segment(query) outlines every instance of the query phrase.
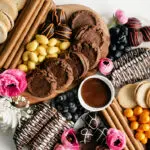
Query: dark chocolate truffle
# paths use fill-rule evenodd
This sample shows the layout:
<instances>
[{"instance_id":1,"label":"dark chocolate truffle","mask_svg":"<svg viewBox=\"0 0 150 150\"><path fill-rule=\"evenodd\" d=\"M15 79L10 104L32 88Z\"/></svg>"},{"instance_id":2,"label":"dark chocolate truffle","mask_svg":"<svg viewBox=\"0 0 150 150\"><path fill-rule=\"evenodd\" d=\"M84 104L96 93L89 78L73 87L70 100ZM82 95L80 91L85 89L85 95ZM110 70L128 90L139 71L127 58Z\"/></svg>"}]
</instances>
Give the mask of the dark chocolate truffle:
<instances>
[{"instance_id":1,"label":"dark chocolate truffle","mask_svg":"<svg viewBox=\"0 0 150 150\"><path fill-rule=\"evenodd\" d=\"M73 75L73 71L71 67L65 60L61 59L47 59L39 66L41 69L45 69L48 73L49 74L51 74L51 72L54 76L57 82L57 90L61 90L65 89L72 84L72 83L74 79Z\"/></svg>"},{"instance_id":2,"label":"dark chocolate truffle","mask_svg":"<svg viewBox=\"0 0 150 150\"><path fill-rule=\"evenodd\" d=\"M132 17L134 18L129 18L127 24L126 22L126 26L130 29L140 29L142 26L142 24L139 19Z\"/></svg>"},{"instance_id":3,"label":"dark chocolate truffle","mask_svg":"<svg viewBox=\"0 0 150 150\"><path fill-rule=\"evenodd\" d=\"M76 11L75 14L74 12L70 18L69 23L71 28L74 29L82 27L86 25L91 26L93 26L98 25L99 21L99 20L96 15L92 12L88 10L79 10L81 11Z\"/></svg>"},{"instance_id":4,"label":"dark chocolate truffle","mask_svg":"<svg viewBox=\"0 0 150 150\"><path fill-rule=\"evenodd\" d=\"M100 128L97 128L95 132L94 133L94 138L98 144L105 145L106 143L106 137L108 129L104 127Z\"/></svg>"},{"instance_id":5,"label":"dark chocolate truffle","mask_svg":"<svg viewBox=\"0 0 150 150\"><path fill-rule=\"evenodd\" d=\"M65 10L59 9L57 9L53 11L51 15L52 24L53 22L55 26L56 24L56 26L60 24L66 24L66 15L64 11ZM50 16L50 15L49 14L49 16Z\"/></svg>"},{"instance_id":6,"label":"dark chocolate truffle","mask_svg":"<svg viewBox=\"0 0 150 150\"><path fill-rule=\"evenodd\" d=\"M59 39L60 40L65 41L66 40L70 40L72 33L72 31L67 25L61 24L57 26L55 32L55 37Z\"/></svg>"},{"instance_id":7,"label":"dark chocolate truffle","mask_svg":"<svg viewBox=\"0 0 150 150\"><path fill-rule=\"evenodd\" d=\"M141 31L143 35L143 40L147 42L148 41L150 41L150 26L146 26L142 28L141 27Z\"/></svg>"},{"instance_id":8,"label":"dark chocolate truffle","mask_svg":"<svg viewBox=\"0 0 150 150\"><path fill-rule=\"evenodd\" d=\"M93 130L97 129L100 125L101 124L101 120L99 116L96 114L98 113L92 112L88 114L85 118L85 122L88 127Z\"/></svg>"},{"instance_id":9,"label":"dark chocolate truffle","mask_svg":"<svg viewBox=\"0 0 150 150\"><path fill-rule=\"evenodd\" d=\"M39 97L45 97L50 95L56 88L57 87L57 83L55 79L53 74L52 73L48 73L44 70L36 69L32 71L27 75L28 85L28 91L33 95Z\"/></svg>"},{"instance_id":10,"label":"dark chocolate truffle","mask_svg":"<svg viewBox=\"0 0 150 150\"><path fill-rule=\"evenodd\" d=\"M49 39L54 35L54 25L55 24L51 23L50 24L45 22L41 27L40 32L40 34L47 36L48 40Z\"/></svg>"},{"instance_id":11,"label":"dark chocolate truffle","mask_svg":"<svg viewBox=\"0 0 150 150\"><path fill-rule=\"evenodd\" d=\"M92 131L91 129L86 128L82 128L78 130L80 131L77 132L77 137L79 142L82 143L86 144L92 141L93 136Z\"/></svg>"},{"instance_id":12,"label":"dark chocolate truffle","mask_svg":"<svg viewBox=\"0 0 150 150\"><path fill-rule=\"evenodd\" d=\"M143 36L141 32L136 30L131 30L133 31L129 31L128 40L129 46L139 46L143 41Z\"/></svg>"},{"instance_id":13,"label":"dark chocolate truffle","mask_svg":"<svg viewBox=\"0 0 150 150\"><path fill-rule=\"evenodd\" d=\"M92 43L89 44L84 42L82 43L78 42L78 43L73 45L72 47L73 51L77 51L81 52L84 56L88 58L89 62L89 70L91 70L95 68L98 64L101 57L101 52L99 47L96 48L92 47Z\"/></svg>"}]
</instances>

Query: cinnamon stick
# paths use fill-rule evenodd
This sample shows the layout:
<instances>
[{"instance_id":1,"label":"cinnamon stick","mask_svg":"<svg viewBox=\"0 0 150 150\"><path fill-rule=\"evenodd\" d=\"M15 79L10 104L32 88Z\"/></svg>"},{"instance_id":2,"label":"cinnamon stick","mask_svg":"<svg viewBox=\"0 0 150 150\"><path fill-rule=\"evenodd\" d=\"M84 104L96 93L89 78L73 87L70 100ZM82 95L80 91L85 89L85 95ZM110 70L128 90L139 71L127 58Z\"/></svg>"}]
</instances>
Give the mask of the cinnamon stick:
<instances>
[{"instance_id":1,"label":"cinnamon stick","mask_svg":"<svg viewBox=\"0 0 150 150\"><path fill-rule=\"evenodd\" d=\"M6 61L3 68L8 69L8 68L16 54L21 44L28 32L33 23L39 12L42 7L42 6L44 2L44 0L41 0L41 1L36 10L33 14L31 18L26 27L21 35L21 36L17 42L14 48L13 49L13 50Z\"/></svg>"},{"instance_id":2,"label":"cinnamon stick","mask_svg":"<svg viewBox=\"0 0 150 150\"><path fill-rule=\"evenodd\" d=\"M125 131L129 137L134 146L135 146L136 150L143 150L144 149L141 143L134 138L134 135L128 124L125 120L124 116L123 115L120 111L117 111L118 108L116 104L114 103L112 103L111 106L115 113L117 117L121 123Z\"/></svg>"},{"instance_id":3,"label":"cinnamon stick","mask_svg":"<svg viewBox=\"0 0 150 150\"><path fill-rule=\"evenodd\" d=\"M139 149L135 149L128 136L124 130L121 124L113 111L111 107L108 107L107 109L108 113L111 117L113 121L117 128L118 129L125 133L126 137L127 145L129 149L130 150L137 150Z\"/></svg>"},{"instance_id":4,"label":"cinnamon stick","mask_svg":"<svg viewBox=\"0 0 150 150\"><path fill-rule=\"evenodd\" d=\"M107 122L110 126L112 128L117 128L111 118L106 109L102 111L103 116L104 116ZM126 144L126 148L125 146L124 150L129 150Z\"/></svg>"},{"instance_id":5,"label":"cinnamon stick","mask_svg":"<svg viewBox=\"0 0 150 150\"><path fill-rule=\"evenodd\" d=\"M31 18L32 14L36 11L36 7L37 9L39 2L40 4L40 0L33 0L31 1L30 2L30 3L24 14L24 15L18 24L18 26L14 28L14 32L6 46L3 51L1 55L0 56L0 69L3 66L6 60L9 56L9 55L13 49L15 45L20 37L23 31L26 27Z\"/></svg>"},{"instance_id":6,"label":"cinnamon stick","mask_svg":"<svg viewBox=\"0 0 150 150\"><path fill-rule=\"evenodd\" d=\"M10 68L16 68L20 59L21 59L22 53L23 55L24 49L26 44L31 41L32 37L34 36L36 32L38 27L39 27L40 24L42 19L43 19L44 16L46 20L46 14L47 14L49 9L52 5L51 0L48 0L46 1L45 2L36 19L29 31L24 40L22 44L21 45L21 46L18 51L11 63Z\"/></svg>"}]
</instances>

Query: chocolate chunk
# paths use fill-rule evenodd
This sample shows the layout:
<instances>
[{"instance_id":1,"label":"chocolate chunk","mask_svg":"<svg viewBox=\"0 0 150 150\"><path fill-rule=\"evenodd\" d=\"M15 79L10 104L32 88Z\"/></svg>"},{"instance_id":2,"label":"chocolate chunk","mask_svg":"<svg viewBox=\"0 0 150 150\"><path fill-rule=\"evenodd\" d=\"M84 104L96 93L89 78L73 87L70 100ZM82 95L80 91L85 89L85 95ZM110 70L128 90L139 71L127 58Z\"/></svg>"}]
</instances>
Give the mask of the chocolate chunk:
<instances>
[{"instance_id":1,"label":"chocolate chunk","mask_svg":"<svg viewBox=\"0 0 150 150\"><path fill-rule=\"evenodd\" d=\"M80 41L81 43L86 42L84 43L91 44L92 42L92 46L94 49L94 47L98 48L97 47L101 48L101 46L102 46L104 42L103 39L103 35L102 30L98 28L95 26L85 26L81 28L77 31L75 36L74 39Z\"/></svg>"},{"instance_id":2,"label":"chocolate chunk","mask_svg":"<svg viewBox=\"0 0 150 150\"><path fill-rule=\"evenodd\" d=\"M78 43L73 45L72 47L73 51L78 51L82 53L89 61L89 70L91 70L95 68L98 64L101 57L101 53L99 48L98 47L96 48L97 47L93 48L92 45L93 44L88 44L84 42L82 43L78 42Z\"/></svg>"},{"instance_id":3,"label":"chocolate chunk","mask_svg":"<svg viewBox=\"0 0 150 150\"><path fill-rule=\"evenodd\" d=\"M78 141L81 143L85 143L83 144L90 143L92 141L93 135L92 130L87 128L82 128L78 130L77 135Z\"/></svg>"},{"instance_id":4,"label":"chocolate chunk","mask_svg":"<svg viewBox=\"0 0 150 150\"><path fill-rule=\"evenodd\" d=\"M39 32L40 32L40 34L47 36L48 40L49 39L54 35L54 25L55 24L51 23L50 24L45 22L43 25L42 23L42 25Z\"/></svg>"},{"instance_id":5,"label":"chocolate chunk","mask_svg":"<svg viewBox=\"0 0 150 150\"><path fill-rule=\"evenodd\" d=\"M131 30L133 31L129 31L128 40L129 46L136 46L140 45L143 41L143 36L141 32L136 30Z\"/></svg>"},{"instance_id":6,"label":"chocolate chunk","mask_svg":"<svg viewBox=\"0 0 150 150\"><path fill-rule=\"evenodd\" d=\"M57 85L57 83L55 79L53 74L52 73L48 73L44 70L36 69L32 71L27 75L28 85L28 91L33 95L39 97L45 97L49 95L56 89Z\"/></svg>"},{"instance_id":7,"label":"chocolate chunk","mask_svg":"<svg viewBox=\"0 0 150 150\"><path fill-rule=\"evenodd\" d=\"M130 29L140 29L142 26L142 24L139 19L132 17L134 18L129 18L127 24L126 22L126 26Z\"/></svg>"},{"instance_id":8,"label":"chocolate chunk","mask_svg":"<svg viewBox=\"0 0 150 150\"><path fill-rule=\"evenodd\" d=\"M66 15L64 11L65 10L59 9L57 9L53 11L51 12L53 13L49 14L49 18L52 18L48 20L51 20L52 24L53 22L55 26L59 25L60 24L66 24Z\"/></svg>"},{"instance_id":9,"label":"chocolate chunk","mask_svg":"<svg viewBox=\"0 0 150 150\"><path fill-rule=\"evenodd\" d=\"M146 26L142 28L141 27L141 31L143 35L143 40L147 42L148 41L150 41L150 26Z\"/></svg>"},{"instance_id":10,"label":"chocolate chunk","mask_svg":"<svg viewBox=\"0 0 150 150\"><path fill-rule=\"evenodd\" d=\"M79 10L81 11L76 11L75 14L74 12L70 18L69 22L70 26L73 30L77 28L79 28L85 26L85 25L92 26L98 25L99 21L99 20L96 15L92 12L88 10Z\"/></svg>"},{"instance_id":11,"label":"chocolate chunk","mask_svg":"<svg viewBox=\"0 0 150 150\"><path fill-rule=\"evenodd\" d=\"M100 117L94 112L92 112L88 114L85 118L85 122L88 127L93 130L97 129L100 125L101 123Z\"/></svg>"},{"instance_id":12,"label":"chocolate chunk","mask_svg":"<svg viewBox=\"0 0 150 150\"><path fill-rule=\"evenodd\" d=\"M71 67L65 60L61 59L48 59L44 61L40 66L41 70L43 67L47 72L51 74L51 72L54 76L57 82L57 90L60 90L65 89L69 86L70 86L73 81L74 77L73 76L73 71Z\"/></svg>"},{"instance_id":13,"label":"chocolate chunk","mask_svg":"<svg viewBox=\"0 0 150 150\"><path fill-rule=\"evenodd\" d=\"M70 39L72 34L72 31L67 25L61 24L57 26L55 32L55 37L58 38L58 39L63 41L68 40Z\"/></svg>"}]
</instances>

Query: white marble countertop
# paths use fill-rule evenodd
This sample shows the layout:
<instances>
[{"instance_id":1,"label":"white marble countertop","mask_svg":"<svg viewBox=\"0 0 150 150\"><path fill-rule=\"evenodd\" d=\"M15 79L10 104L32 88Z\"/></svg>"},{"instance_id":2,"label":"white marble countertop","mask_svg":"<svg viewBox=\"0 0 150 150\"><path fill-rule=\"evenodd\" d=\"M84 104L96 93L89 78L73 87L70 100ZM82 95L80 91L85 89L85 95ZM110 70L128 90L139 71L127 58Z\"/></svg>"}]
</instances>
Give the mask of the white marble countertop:
<instances>
[{"instance_id":1,"label":"white marble countertop","mask_svg":"<svg viewBox=\"0 0 150 150\"><path fill-rule=\"evenodd\" d=\"M55 3L59 5L64 4L82 4L87 6L90 7L96 11L107 20L112 17L113 12L118 8L124 10L128 16L133 16L143 18L143 20L148 20L149 23L150 21L150 13L149 8L150 4L150 0L55 0ZM12 135L8 133L4 134L0 133L0 150L15 150L15 147L13 142Z\"/></svg>"}]
</instances>

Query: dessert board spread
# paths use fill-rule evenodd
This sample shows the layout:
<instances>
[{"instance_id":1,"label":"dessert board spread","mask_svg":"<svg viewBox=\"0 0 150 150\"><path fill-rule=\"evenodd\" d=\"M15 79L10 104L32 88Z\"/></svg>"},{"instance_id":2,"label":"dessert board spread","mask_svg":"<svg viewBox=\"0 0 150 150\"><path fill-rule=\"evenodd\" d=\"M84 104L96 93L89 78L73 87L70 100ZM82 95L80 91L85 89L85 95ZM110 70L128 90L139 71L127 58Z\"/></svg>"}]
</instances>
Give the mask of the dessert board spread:
<instances>
[{"instance_id":1,"label":"dessert board spread","mask_svg":"<svg viewBox=\"0 0 150 150\"><path fill-rule=\"evenodd\" d=\"M149 79L150 69L149 63L150 59L150 51L149 47L138 47L141 43L150 41L150 26L144 26L139 19L132 17L128 18L123 11L119 10L114 14L114 22L107 27L101 16L91 9L85 6L75 4L56 6L52 0L38 0L34 1L18 0L1 0L0 5L0 43L7 41L0 45L0 65L1 69L0 78L0 94L7 102L0 111L2 115L2 127L8 126L15 129L14 140L18 150L26 149L55 150L116 150L141 150L148 149L150 138L150 82L145 79ZM9 33L7 39L7 31L13 30ZM11 116L8 115L13 107ZM15 117L19 113L20 117ZM8 111L4 112L6 107ZM115 93L116 90L120 91Z\"/></svg>"}]
</instances>

